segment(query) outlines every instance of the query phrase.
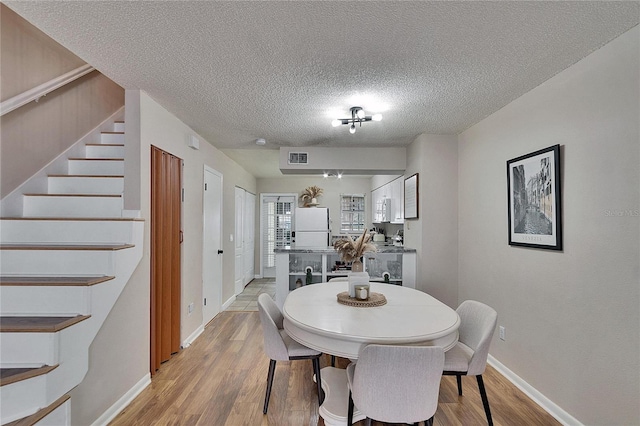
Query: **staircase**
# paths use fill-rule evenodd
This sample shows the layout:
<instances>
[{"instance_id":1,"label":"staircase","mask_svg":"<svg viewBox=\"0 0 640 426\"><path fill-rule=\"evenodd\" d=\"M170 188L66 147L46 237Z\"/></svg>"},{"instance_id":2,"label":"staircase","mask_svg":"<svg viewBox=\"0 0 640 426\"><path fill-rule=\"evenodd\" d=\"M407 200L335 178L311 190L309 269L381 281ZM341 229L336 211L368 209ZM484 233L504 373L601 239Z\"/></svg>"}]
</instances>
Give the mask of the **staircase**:
<instances>
[{"instance_id":1,"label":"staircase","mask_svg":"<svg viewBox=\"0 0 640 426\"><path fill-rule=\"evenodd\" d=\"M48 175L48 192L43 194L24 194L22 217L0 218L0 425L70 425L70 400L68 393L82 381L88 370L89 347L142 257L144 221L123 217L124 161L124 122L113 122L113 132L102 132L99 143L87 144L84 158L68 158L68 175Z\"/></svg>"}]
</instances>

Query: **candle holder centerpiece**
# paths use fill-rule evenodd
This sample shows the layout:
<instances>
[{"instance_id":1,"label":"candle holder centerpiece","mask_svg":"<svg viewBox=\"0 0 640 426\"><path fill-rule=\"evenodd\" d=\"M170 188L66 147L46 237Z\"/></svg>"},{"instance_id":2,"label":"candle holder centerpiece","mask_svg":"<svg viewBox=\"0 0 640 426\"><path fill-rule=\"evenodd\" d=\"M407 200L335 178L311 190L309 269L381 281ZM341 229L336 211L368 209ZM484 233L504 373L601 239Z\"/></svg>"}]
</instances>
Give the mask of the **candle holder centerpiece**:
<instances>
[{"instance_id":1,"label":"candle holder centerpiece","mask_svg":"<svg viewBox=\"0 0 640 426\"><path fill-rule=\"evenodd\" d=\"M354 240L350 237L338 240L334 244L334 249L340 254L341 258L344 262L351 262L351 271L348 276L349 280L349 297L356 298L356 294L355 287L359 285L369 285L369 277L368 273L364 271L363 265L361 260L365 252L374 252L378 250L374 244L370 242L371 236L366 228L361 236Z\"/></svg>"}]
</instances>

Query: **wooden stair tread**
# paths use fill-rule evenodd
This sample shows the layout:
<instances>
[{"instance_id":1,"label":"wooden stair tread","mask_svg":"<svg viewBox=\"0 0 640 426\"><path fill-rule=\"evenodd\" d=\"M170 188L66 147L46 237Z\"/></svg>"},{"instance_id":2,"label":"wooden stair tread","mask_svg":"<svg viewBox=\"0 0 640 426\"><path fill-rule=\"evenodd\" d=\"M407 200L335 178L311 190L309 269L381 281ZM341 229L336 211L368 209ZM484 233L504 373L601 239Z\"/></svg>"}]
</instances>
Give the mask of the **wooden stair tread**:
<instances>
[{"instance_id":1,"label":"wooden stair tread","mask_svg":"<svg viewBox=\"0 0 640 426\"><path fill-rule=\"evenodd\" d=\"M102 194L98 193L94 194L34 194L30 193L28 194L23 194L24 196L37 197L93 197L114 198L118 198L122 197L122 194Z\"/></svg>"},{"instance_id":2,"label":"wooden stair tread","mask_svg":"<svg viewBox=\"0 0 640 426\"><path fill-rule=\"evenodd\" d=\"M41 367L27 368L0 368L0 386L2 386L14 383L25 380L45 374L51 371L57 367L57 365L51 366L45 365Z\"/></svg>"},{"instance_id":3,"label":"wooden stair tread","mask_svg":"<svg viewBox=\"0 0 640 426\"><path fill-rule=\"evenodd\" d=\"M121 218L123 217L115 218L111 217L99 218L90 217L82 218L56 217L2 217L0 220L11 220L44 221L144 221L144 218Z\"/></svg>"},{"instance_id":4,"label":"wooden stair tread","mask_svg":"<svg viewBox=\"0 0 640 426\"><path fill-rule=\"evenodd\" d=\"M127 244L123 243L119 244L69 244L29 243L4 243L0 245L0 250L114 250L112 251L135 247L133 244Z\"/></svg>"},{"instance_id":5,"label":"wooden stair tread","mask_svg":"<svg viewBox=\"0 0 640 426\"><path fill-rule=\"evenodd\" d=\"M0 276L0 286L66 286L70 287L77 286L91 286L105 282L116 278L112 276Z\"/></svg>"},{"instance_id":6,"label":"wooden stair tread","mask_svg":"<svg viewBox=\"0 0 640 426\"><path fill-rule=\"evenodd\" d=\"M112 144L94 143L86 143L85 146L98 146L119 147L123 147L126 145L122 144Z\"/></svg>"},{"instance_id":7,"label":"wooden stair tread","mask_svg":"<svg viewBox=\"0 0 640 426\"><path fill-rule=\"evenodd\" d=\"M51 174L47 176L50 177L54 177L58 178L61 177L82 178L124 178L124 175L79 175L57 174Z\"/></svg>"},{"instance_id":8,"label":"wooden stair tread","mask_svg":"<svg viewBox=\"0 0 640 426\"><path fill-rule=\"evenodd\" d=\"M67 394L66 394L48 406L27 417L8 423L3 426L33 426L68 400L71 397Z\"/></svg>"},{"instance_id":9,"label":"wooden stair tread","mask_svg":"<svg viewBox=\"0 0 640 426\"><path fill-rule=\"evenodd\" d=\"M87 158L79 157L76 157L72 158L68 158L68 160L83 161L124 161L124 158Z\"/></svg>"},{"instance_id":10,"label":"wooden stair tread","mask_svg":"<svg viewBox=\"0 0 640 426\"><path fill-rule=\"evenodd\" d=\"M124 135L126 133L122 132L107 131L104 131L100 133L103 134L120 134Z\"/></svg>"},{"instance_id":11,"label":"wooden stair tread","mask_svg":"<svg viewBox=\"0 0 640 426\"><path fill-rule=\"evenodd\" d=\"M0 317L0 332L43 332L48 333L57 332L89 318L91 315L79 315L74 317L64 316L54 316L50 317L36 316L4 316Z\"/></svg>"}]
</instances>

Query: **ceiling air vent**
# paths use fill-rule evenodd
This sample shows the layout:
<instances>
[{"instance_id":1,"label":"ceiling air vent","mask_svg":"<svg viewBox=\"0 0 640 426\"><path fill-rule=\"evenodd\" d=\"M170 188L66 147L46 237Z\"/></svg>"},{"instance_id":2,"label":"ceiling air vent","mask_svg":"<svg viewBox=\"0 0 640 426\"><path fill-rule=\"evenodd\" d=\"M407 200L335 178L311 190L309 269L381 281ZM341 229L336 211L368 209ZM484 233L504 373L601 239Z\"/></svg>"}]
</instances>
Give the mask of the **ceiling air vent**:
<instances>
[{"instance_id":1,"label":"ceiling air vent","mask_svg":"<svg viewBox=\"0 0 640 426\"><path fill-rule=\"evenodd\" d=\"M288 164L308 164L308 153L304 152L289 152L289 155Z\"/></svg>"}]
</instances>

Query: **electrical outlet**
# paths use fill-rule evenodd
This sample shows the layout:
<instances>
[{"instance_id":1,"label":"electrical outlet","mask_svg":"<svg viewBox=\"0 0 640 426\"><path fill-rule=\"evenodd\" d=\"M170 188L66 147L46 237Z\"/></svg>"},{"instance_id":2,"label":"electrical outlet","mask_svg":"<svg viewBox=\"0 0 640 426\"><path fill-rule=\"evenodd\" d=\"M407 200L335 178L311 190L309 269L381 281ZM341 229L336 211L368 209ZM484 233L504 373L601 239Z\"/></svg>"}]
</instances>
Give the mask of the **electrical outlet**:
<instances>
[{"instance_id":1,"label":"electrical outlet","mask_svg":"<svg viewBox=\"0 0 640 426\"><path fill-rule=\"evenodd\" d=\"M499 338L504 341L506 340L506 331L504 326L499 326Z\"/></svg>"},{"instance_id":2,"label":"electrical outlet","mask_svg":"<svg viewBox=\"0 0 640 426\"><path fill-rule=\"evenodd\" d=\"M188 305L188 314L190 315L193 311L194 307L194 303L193 302Z\"/></svg>"}]
</instances>

